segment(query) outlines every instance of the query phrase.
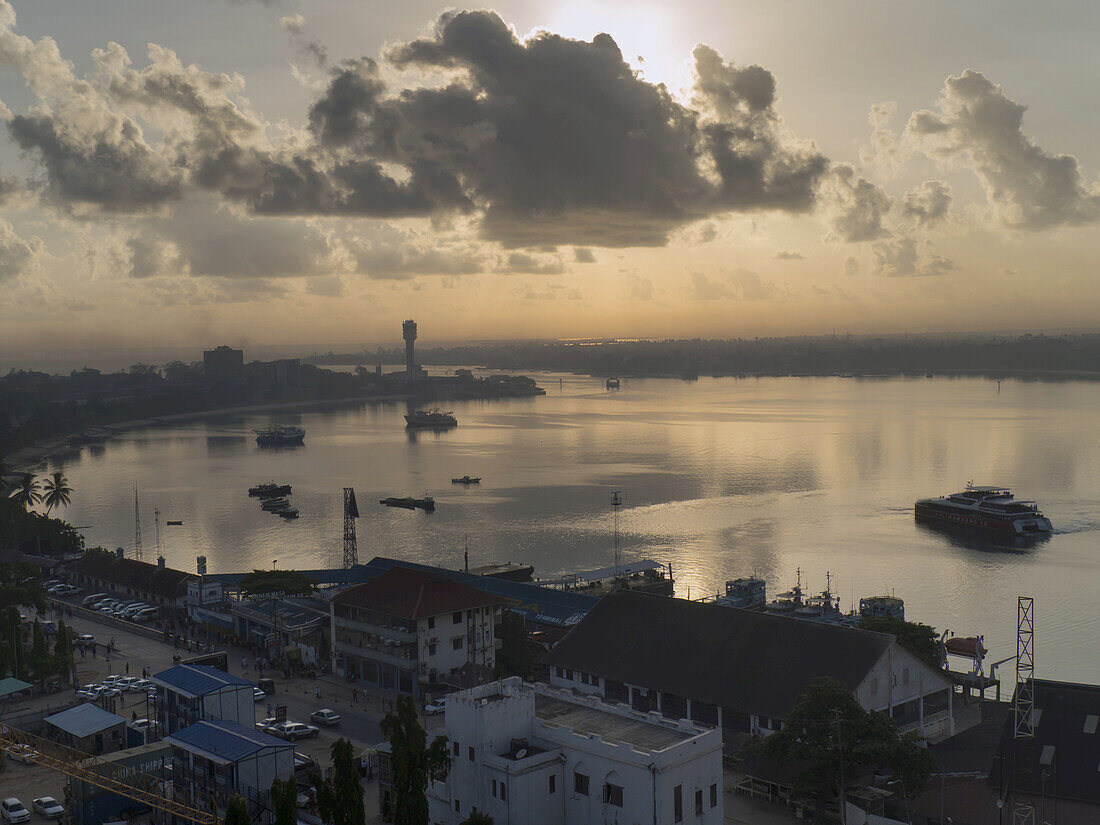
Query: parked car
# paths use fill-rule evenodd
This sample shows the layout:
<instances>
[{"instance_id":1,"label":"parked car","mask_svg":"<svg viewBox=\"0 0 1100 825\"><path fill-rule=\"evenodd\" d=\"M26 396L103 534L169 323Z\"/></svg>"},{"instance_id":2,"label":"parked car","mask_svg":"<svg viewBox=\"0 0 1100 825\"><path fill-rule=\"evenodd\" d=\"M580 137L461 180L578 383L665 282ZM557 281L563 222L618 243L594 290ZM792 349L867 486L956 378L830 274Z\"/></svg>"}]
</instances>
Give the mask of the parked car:
<instances>
[{"instance_id":1,"label":"parked car","mask_svg":"<svg viewBox=\"0 0 1100 825\"><path fill-rule=\"evenodd\" d=\"M28 745L22 744L16 744L7 749L8 757L15 761L18 761L27 764L31 763L37 755L37 751Z\"/></svg>"},{"instance_id":2,"label":"parked car","mask_svg":"<svg viewBox=\"0 0 1100 825\"><path fill-rule=\"evenodd\" d=\"M35 811L42 816L49 819L58 819L65 814L65 807L52 797L46 796L33 799L32 806Z\"/></svg>"},{"instance_id":3,"label":"parked car","mask_svg":"<svg viewBox=\"0 0 1100 825\"><path fill-rule=\"evenodd\" d=\"M323 708L314 711L310 716L311 721L317 724L331 727L337 725L341 720L341 716L331 709L327 708Z\"/></svg>"},{"instance_id":4,"label":"parked car","mask_svg":"<svg viewBox=\"0 0 1100 825\"><path fill-rule=\"evenodd\" d=\"M141 681L141 677L135 676L125 676L114 683L114 687L123 692L129 692L134 690L134 684Z\"/></svg>"},{"instance_id":5,"label":"parked car","mask_svg":"<svg viewBox=\"0 0 1100 825\"><path fill-rule=\"evenodd\" d=\"M96 637L91 634L83 634L75 638L74 642L77 646L90 645L94 644L96 641Z\"/></svg>"},{"instance_id":6,"label":"parked car","mask_svg":"<svg viewBox=\"0 0 1100 825\"><path fill-rule=\"evenodd\" d=\"M295 772L307 769L316 768L317 763L314 759L306 754L296 751L294 754L294 765L293 769Z\"/></svg>"},{"instance_id":7,"label":"parked car","mask_svg":"<svg viewBox=\"0 0 1100 825\"><path fill-rule=\"evenodd\" d=\"M125 679L130 678L119 674L109 674L102 679L102 684L105 686L116 686L117 684Z\"/></svg>"},{"instance_id":8,"label":"parked car","mask_svg":"<svg viewBox=\"0 0 1100 825\"><path fill-rule=\"evenodd\" d=\"M279 722L275 717L268 717L256 723L256 728L261 731L268 733L270 733L272 728Z\"/></svg>"},{"instance_id":9,"label":"parked car","mask_svg":"<svg viewBox=\"0 0 1100 825\"><path fill-rule=\"evenodd\" d=\"M98 700L104 691L104 687L97 685L88 685L75 692L76 697L92 702Z\"/></svg>"},{"instance_id":10,"label":"parked car","mask_svg":"<svg viewBox=\"0 0 1100 825\"><path fill-rule=\"evenodd\" d=\"M103 593L98 593L94 594L91 594L83 598L81 602L82 606L88 607L103 599L108 598L109 594Z\"/></svg>"},{"instance_id":11,"label":"parked car","mask_svg":"<svg viewBox=\"0 0 1100 825\"><path fill-rule=\"evenodd\" d=\"M311 796L315 794L315 789L312 787L303 787L299 786L296 800L297 808L305 808L309 806Z\"/></svg>"},{"instance_id":12,"label":"parked car","mask_svg":"<svg viewBox=\"0 0 1100 825\"><path fill-rule=\"evenodd\" d=\"M254 703L255 702L261 701L267 698L267 694L262 690L258 687L254 687L253 692Z\"/></svg>"},{"instance_id":13,"label":"parked car","mask_svg":"<svg viewBox=\"0 0 1100 825\"><path fill-rule=\"evenodd\" d=\"M134 728L141 731L151 730L156 731L160 729L160 725L157 721L146 718L141 718L130 723L130 727Z\"/></svg>"},{"instance_id":14,"label":"parked car","mask_svg":"<svg viewBox=\"0 0 1100 825\"><path fill-rule=\"evenodd\" d=\"M41 587L48 592L51 588L65 583L59 579L51 579L46 581L42 582Z\"/></svg>"},{"instance_id":15,"label":"parked car","mask_svg":"<svg viewBox=\"0 0 1100 825\"><path fill-rule=\"evenodd\" d=\"M430 716L444 713L446 709L444 699L438 698L425 705L424 710L425 715Z\"/></svg>"},{"instance_id":16,"label":"parked car","mask_svg":"<svg viewBox=\"0 0 1100 825\"><path fill-rule=\"evenodd\" d=\"M13 824L25 822L30 819L30 813L19 799L15 797L7 797L0 804L0 813L4 819Z\"/></svg>"},{"instance_id":17,"label":"parked car","mask_svg":"<svg viewBox=\"0 0 1100 825\"><path fill-rule=\"evenodd\" d=\"M125 688L127 692L143 692L156 687L152 681L138 677L128 677L132 680L126 688Z\"/></svg>"},{"instance_id":18,"label":"parked car","mask_svg":"<svg viewBox=\"0 0 1100 825\"><path fill-rule=\"evenodd\" d=\"M272 725L268 732L275 736L291 741L295 741L305 738L313 738L317 736L319 732L318 728L314 726L296 722L283 722Z\"/></svg>"}]
</instances>

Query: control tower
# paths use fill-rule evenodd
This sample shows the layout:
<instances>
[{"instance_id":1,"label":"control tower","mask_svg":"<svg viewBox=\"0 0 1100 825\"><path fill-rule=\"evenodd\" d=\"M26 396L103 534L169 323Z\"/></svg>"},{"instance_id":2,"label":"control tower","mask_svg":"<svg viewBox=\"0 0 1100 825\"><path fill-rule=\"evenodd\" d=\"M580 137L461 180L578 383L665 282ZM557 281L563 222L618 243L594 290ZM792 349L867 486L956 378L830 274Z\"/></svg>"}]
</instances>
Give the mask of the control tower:
<instances>
[{"instance_id":1,"label":"control tower","mask_svg":"<svg viewBox=\"0 0 1100 825\"><path fill-rule=\"evenodd\" d=\"M417 323L413 320L405 320L402 325L402 331L406 349L406 375L410 380L417 375L417 368L415 363L414 348L414 342L417 337Z\"/></svg>"}]
</instances>

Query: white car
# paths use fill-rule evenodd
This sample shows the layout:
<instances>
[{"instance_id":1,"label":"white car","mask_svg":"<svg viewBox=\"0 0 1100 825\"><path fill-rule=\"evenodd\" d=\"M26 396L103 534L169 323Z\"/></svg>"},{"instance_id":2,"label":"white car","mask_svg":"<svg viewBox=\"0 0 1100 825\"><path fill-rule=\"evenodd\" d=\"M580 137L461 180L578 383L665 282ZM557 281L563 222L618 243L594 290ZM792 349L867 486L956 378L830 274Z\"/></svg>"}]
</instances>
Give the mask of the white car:
<instances>
[{"instance_id":1,"label":"white car","mask_svg":"<svg viewBox=\"0 0 1100 825\"><path fill-rule=\"evenodd\" d=\"M9 797L0 802L0 814L2 814L3 819L14 824L25 822L30 819L30 813L19 799L15 797Z\"/></svg>"},{"instance_id":2,"label":"white car","mask_svg":"<svg viewBox=\"0 0 1100 825\"><path fill-rule=\"evenodd\" d=\"M258 687L254 687L253 692L254 703L255 702L261 701L267 698L267 693Z\"/></svg>"},{"instance_id":3,"label":"white car","mask_svg":"<svg viewBox=\"0 0 1100 825\"><path fill-rule=\"evenodd\" d=\"M93 684L85 686L76 692L76 697L93 702L99 699L104 689L102 686Z\"/></svg>"},{"instance_id":4,"label":"white car","mask_svg":"<svg viewBox=\"0 0 1100 825\"><path fill-rule=\"evenodd\" d=\"M275 717L268 717L256 723L255 727L259 730L266 733L270 733L272 728L279 722Z\"/></svg>"},{"instance_id":5,"label":"white car","mask_svg":"<svg viewBox=\"0 0 1100 825\"><path fill-rule=\"evenodd\" d=\"M59 819L65 812L65 807L52 797L46 796L33 799L32 806L35 811L42 816L49 819Z\"/></svg>"},{"instance_id":6,"label":"white car","mask_svg":"<svg viewBox=\"0 0 1100 825\"><path fill-rule=\"evenodd\" d=\"M90 607L101 600L107 598L108 594L104 593L98 593L94 594L90 594L83 599L81 603L83 607Z\"/></svg>"},{"instance_id":7,"label":"white car","mask_svg":"<svg viewBox=\"0 0 1100 825\"><path fill-rule=\"evenodd\" d=\"M317 737L319 730L317 727L296 722L282 722L274 725L269 728L268 732L273 735L291 741L296 741L303 738L312 738Z\"/></svg>"},{"instance_id":8,"label":"white car","mask_svg":"<svg viewBox=\"0 0 1100 825\"><path fill-rule=\"evenodd\" d=\"M135 676L125 676L113 684L114 687L124 692L130 692L135 690L134 684L141 681L141 677Z\"/></svg>"},{"instance_id":9,"label":"white car","mask_svg":"<svg viewBox=\"0 0 1100 825\"><path fill-rule=\"evenodd\" d=\"M330 708L323 708L314 711L310 716L311 721L319 725L332 726L338 725L342 717Z\"/></svg>"},{"instance_id":10,"label":"white car","mask_svg":"<svg viewBox=\"0 0 1100 825\"><path fill-rule=\"evenodd\" d=\"M38 754L31 746L23 744L16 744L7 749L8 757L13 760L21 762L25 764L30 764Z\"/></svg>"},{"instance_id":11,"label":"white car","mask_svg":"<svg viewBox=\"0 0 1100 825\"><path fill-rule=\"evenodd\" d=\"M95 636L91 634L83 634L74 639L74 643L79 646L95 644L96 640Z\"/></svg>"},{"instance_id":12,"label":"white car","mask_svg":"<svg viewBox=\"0 0 1100 825\"><path fill-rule=\"evenodd\" d=\"M115 687L121 682L129 677L124 676L120 674L109 674L103 678L102 683L105 686Z\"/></svg>"},{"instance_id":13,"label":"white car","mask_svg":"<svg viewBox=\"0 0 1100 825\"><path fill-rule=\"evenodd\" d=\"M425 705L424 712L426 716L437 715L445 712L446 707L443 699L437 699Z\"/></svg>"}]
</instances>

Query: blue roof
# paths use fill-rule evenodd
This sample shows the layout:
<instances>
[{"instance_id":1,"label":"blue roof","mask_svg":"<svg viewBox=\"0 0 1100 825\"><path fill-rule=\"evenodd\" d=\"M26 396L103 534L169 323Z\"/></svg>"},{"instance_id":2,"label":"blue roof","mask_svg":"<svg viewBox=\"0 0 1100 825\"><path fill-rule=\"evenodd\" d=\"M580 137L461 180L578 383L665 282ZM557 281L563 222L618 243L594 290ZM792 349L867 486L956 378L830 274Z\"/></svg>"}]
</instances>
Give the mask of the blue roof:
<instances>
[{"instance_id":1,"label":"blue roof","mask_svg":"<svg viewBox=\"0 0 1100 825\"><path fill-rule=\"evenodd\" d=\"M293 749L293 744L233 721L217 720L202 720L165 737L165 741L218 762L229 763L237 762L258 752L270 748L282 748Z\"/></svg>"},{"instance_id":2,"label":"blue roof","mask_svg":"<svg viewBox=\"0 0 1100 825\"><path fill-rule=\"evenodd\" d=\"M229 686L255 686L248 680L231 674L209 665L198 665L180 664L152 676L153 680L180 693L194 697L207 695Z\"/></svg>"},{"instance_id":3,"label":"blue roof","mask_svg":"<svg viewBox=\"0 0 1100 825\"><path fill-rule=\"evenodd\" d=\"M46 717L45 721L77 738L84 738L126 721L124 717L107 711L91 703L84 703L68 710Z\"/></svg>"}]
</instances>

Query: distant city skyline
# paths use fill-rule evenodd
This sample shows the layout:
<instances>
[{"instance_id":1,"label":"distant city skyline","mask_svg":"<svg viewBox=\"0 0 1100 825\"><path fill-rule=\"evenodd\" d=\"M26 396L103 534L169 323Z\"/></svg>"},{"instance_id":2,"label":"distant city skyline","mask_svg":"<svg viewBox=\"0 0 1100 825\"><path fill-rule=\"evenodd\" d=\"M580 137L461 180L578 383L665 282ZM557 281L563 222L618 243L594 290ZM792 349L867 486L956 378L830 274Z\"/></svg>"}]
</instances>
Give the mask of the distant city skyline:
<instances>
[{"instance_id":1,"label":"distant city skyline","mask_svg":"<svg viewBox=\"0 0 1100 825\"><path fill-rule=\"evenodd\" d=\"M1042 9L1011 1L990 12L939 2L897 8L856 3L763 2L507 2L449 12L422 0L374 10L348 0L149 2L138 16L121 0L75 5L55 0L0 0L0 334L0 364L67 362L82 352L195 350L223 343L301 353L377 341L398 345L401 320L416 317L424 345L471 340L594 337L714 337L987 331L1096 330L1100 150L1093 140L1100 118L1093 38L1100 11L1089 3L1057 2Z\"/></svg>"}]
</instances>

